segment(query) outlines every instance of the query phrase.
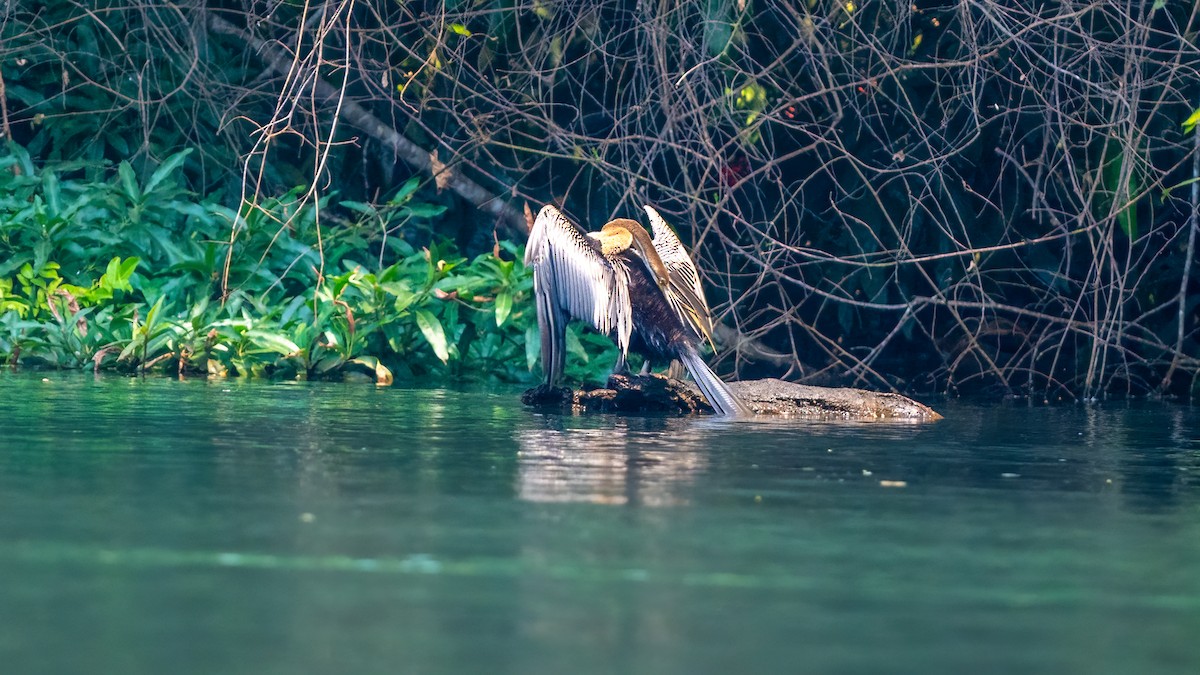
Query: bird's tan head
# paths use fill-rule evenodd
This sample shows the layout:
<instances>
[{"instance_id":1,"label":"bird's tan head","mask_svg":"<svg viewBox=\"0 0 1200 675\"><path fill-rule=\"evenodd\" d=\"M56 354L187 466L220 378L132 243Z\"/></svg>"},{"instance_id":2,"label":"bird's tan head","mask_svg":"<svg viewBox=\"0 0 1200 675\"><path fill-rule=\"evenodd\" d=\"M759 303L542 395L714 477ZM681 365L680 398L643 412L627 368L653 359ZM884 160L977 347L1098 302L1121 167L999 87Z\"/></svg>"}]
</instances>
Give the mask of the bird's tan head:
<instances>
[{"instance_id":1,"label":"bird's tan head","mask_svg":"<svg viewBox=\"0 0 1200 675\"><path fill-rule=\"evenodd\" d=\"M625 219L618 219L605 224L596 237L601 246L602 253L607 256L620 254L633 246L634 240L629 223L637 224L636 222Z\"/></svg>"},{"instance_id":2,"label":"bird's tan head","mask_svg":"<svg viewBox=\"0 0 1200 675\"><path fill-rule=\"evenodd\" d=\"M604 255L613 255L632 249L644 260L655 277L659 286L665 288L669 282L668 272L648 233L642 225L636 221L625 218L618 218L606 223L601 230L599 238Z\"/></svg>"}]
</instances>

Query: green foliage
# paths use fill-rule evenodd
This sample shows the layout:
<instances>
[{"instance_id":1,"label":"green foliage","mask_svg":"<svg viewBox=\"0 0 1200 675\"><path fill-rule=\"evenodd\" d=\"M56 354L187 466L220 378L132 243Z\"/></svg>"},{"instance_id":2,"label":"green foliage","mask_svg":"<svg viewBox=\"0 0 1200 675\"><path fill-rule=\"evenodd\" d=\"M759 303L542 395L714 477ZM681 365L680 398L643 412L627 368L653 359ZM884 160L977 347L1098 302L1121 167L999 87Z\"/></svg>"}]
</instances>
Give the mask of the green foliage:
<instances>
[{"instance_id":1,"label":"green foliage","mask_svg":"<svg viewBox=\"0 0 1200 675\"><path fill-rule=\"evenodd\" d=\"M111 369L119 371L302 378L341 378L359 372L380 382L427 377L532 381L538 348L531 275L521 263L521 250L507 242L468 261L446 242L417 248L402 235L441 213L441 207L414 202L415 182L406 183L384 207L322 200L321 207L355 217L318 230L314 206L303 201L304 187L235 211L196 199L178 186L177 174L186 152L173 155L141 179L127 162L93 180L75 178L76 166L36 169L22 148L15 149L0 161L0 272L0 361L30 366ZM615 360L614 346L603 336L582 335L576 326L568 339L576 359L569 376L597 380Z\"/></svg>"},{"instance_id":2,"label":"green foliage","mask_svg":"<svg viewBox=\"0 0 1200 675\"><path fill-rule=\"evenodd\" d=\"M1181 125L1181 128L1184 133L1192 133L1200 122L1200 109L1196 109L1187 117Z\"/></svg>"},{"instance_id":3,"label":"green foliage","mask_svg":"<svg viewBox=\"0 0 1200 675\"><path fill-rule=\"evenodd\" d=\"M247 140L258 119L276 106L269 97L230 95L234 88L245 86L264 75L260 64L230 56L242 52L246 44L206 34L203 27L215 8L201 4L56 1L39 0L7 4L0 30L0 51L6 108L6 131L40 160L76 163L97 181L105 163L126 161L139 176L181 147L197 149L187 159L188 184L207 194L222 194L231 199L239 195L243 160L253 142ZM254 168L259 179L276 190L309 179L313 162L294 158L287 162L265 162ZM282 3L285 13L293 3Z\"/></svg>"},{"instance_id":4,"label":"green foliage","mask_svg":"<svg viewBox=\"0 0 1200 675\"><path fill-rule=\"evenodd\" d=\"M1104 158L1101 166L1098 205L1099 217L1102 218L1109 210L1116 209L1117 224L1123 233L1131 240L1138 238L1138 227L1136 199L1143 186L1142 168L1138 154L1127 151L1116 139L1109 139L1104 146Z\"/></svg>"}]
</instances>

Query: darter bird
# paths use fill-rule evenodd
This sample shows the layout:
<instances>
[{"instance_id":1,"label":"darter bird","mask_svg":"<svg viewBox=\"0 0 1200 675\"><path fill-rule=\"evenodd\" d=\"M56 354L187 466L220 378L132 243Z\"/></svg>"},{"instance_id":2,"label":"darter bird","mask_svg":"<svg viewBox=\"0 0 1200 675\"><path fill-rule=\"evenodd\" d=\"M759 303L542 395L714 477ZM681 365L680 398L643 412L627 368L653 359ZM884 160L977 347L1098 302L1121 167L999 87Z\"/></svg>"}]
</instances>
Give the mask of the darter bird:
<instances>
[{"instance_id":1,"label":"darter bird","mask_svg":"<svg viewBox=\"0 0 1200 675\"><path fill-rule=\"evenodd\" d=\"M616 342L620 353L614 372L625 373L630 348L652 362L668 363L674 358L683 364L718 415L745 416L752 412L707 365L699 352L704 341L712 342L712 320L695 266L678 238L653 207L644 206L654 238L637 221L621 218L609 222L597 233L586 233L550 204L541 209L531 229L524 262L533 269L543 368L547 385L555 385L564 371L566 325L574 318L584 321Z\"/></svg>"}]
</instances>

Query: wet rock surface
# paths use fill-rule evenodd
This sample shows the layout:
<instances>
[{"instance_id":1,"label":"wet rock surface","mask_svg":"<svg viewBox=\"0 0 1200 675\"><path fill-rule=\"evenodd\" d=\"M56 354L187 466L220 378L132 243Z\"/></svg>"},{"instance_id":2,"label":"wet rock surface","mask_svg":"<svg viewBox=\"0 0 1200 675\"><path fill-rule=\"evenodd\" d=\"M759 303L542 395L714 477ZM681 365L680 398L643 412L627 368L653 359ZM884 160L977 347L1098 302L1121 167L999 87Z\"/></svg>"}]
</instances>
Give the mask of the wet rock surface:
<instances>
[{"instance_id":1,"label":"wet rock surface","mask_svg":"<svg viewBox=\"0 0 1200 675\"><path fill-rule=\"evenodd\" d=\"M729 382L731 387L757 415L835 419L935 421L943 417L929 407L902 395L849 388L829 388L797 384L775 379ZM606 387L580 390L542 385L526 391L521 401L528 406L567 409L582 412L660 412L684 414L711 413L712 409L691 383L653 375L612 375Z\"/></svg>"}]
</instances>

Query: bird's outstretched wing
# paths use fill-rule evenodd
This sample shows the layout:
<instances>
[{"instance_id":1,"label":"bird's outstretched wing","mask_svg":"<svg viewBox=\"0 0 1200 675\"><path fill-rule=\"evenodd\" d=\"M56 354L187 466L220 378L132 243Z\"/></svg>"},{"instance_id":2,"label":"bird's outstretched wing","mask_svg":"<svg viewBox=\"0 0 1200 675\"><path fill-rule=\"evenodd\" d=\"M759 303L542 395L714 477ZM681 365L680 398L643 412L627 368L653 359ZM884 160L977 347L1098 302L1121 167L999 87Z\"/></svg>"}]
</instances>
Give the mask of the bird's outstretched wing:
<instances>
[{"instance_id":1,"label":"bird's outstretched wing","mask_svg":"<svg viewBox=\"0 0 1200 675\"><path fill-rule=\"evenodd\" d=\"M547 205L539 212L529 236L525 256L525 264L534 269L534 293L536 297L542 360L547 382L553 385L562 374L564 365L566 325L573 318L585 321L598 331L614 338L622 355L627 355L632 327L632 310L628 293L628 278L624 265L615 265L602 254L598 243L551 205Z\"/></svg>"},{"instance_id":2,"label":"bird's outstretched wing","mask_svg":"<svg viewBox=\"0 0 1200 675\"><path fill-rule=\"evenodd\" d=\"M695 264L678 238L662 217L653 207L646 205L644 209L648 217L653 235L653 244L668 271L670 292L666 297L677 313L691 325L698 335L715 347L712 335L713 327L711 313L706 301Z\"/></svg>"}]
</instances>

